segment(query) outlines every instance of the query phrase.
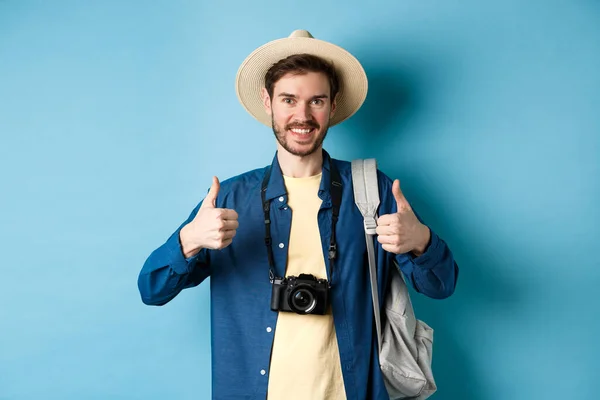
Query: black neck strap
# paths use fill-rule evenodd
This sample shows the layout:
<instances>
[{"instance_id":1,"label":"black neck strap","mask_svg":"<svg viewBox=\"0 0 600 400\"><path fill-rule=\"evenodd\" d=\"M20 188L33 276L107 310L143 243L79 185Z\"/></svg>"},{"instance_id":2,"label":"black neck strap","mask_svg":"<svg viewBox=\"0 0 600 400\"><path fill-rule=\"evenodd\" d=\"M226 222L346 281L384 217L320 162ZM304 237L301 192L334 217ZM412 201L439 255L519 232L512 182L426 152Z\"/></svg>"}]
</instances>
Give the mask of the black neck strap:
<instances>
[{"instance_id":1,"label":"black neck strap","mask_svg":"<svg viewBox=\"0 0 600 400\"><path fill-rule=\"evenodd\" d=\"M328 254L330 265L330 287L333 281L334 261L337 256L336 231L336 224L338 220L342 196L342 181L338 171L335 167L332 161L330 161L330 177L331 179L330 192L332 204L332 221L330 242ZM271 174L271 166L266 171L262 184L261 191L261 195L263 206L265 229L265 246L266 244L269 263L269 278L272 283L276 276L275 272L274 259L272 247L272 241L270 231L270 201L266 200L266 193Z\"/></svg>"}]
</instances>

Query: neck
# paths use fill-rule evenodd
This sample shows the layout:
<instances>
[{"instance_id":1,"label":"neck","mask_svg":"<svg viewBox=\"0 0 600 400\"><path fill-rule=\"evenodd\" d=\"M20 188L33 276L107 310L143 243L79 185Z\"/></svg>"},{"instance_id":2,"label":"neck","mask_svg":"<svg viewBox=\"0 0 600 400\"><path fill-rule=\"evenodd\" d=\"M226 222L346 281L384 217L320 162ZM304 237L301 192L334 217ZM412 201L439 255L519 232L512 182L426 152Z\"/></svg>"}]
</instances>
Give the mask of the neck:
<instances>
[{"instance_id":1,"label":"neck","mask_svg":"<svg viewBox=\"0 0 600 400\"><path fill-rule=\"evenodd\" d=\"M321 173L323 162L323 157L321 148L309 155L305 156L297 156L287 152L287 151L279 147L277 155L278 161L283 175L295 178L301 178L313 176Z\"/></svg>"}]
</instances>

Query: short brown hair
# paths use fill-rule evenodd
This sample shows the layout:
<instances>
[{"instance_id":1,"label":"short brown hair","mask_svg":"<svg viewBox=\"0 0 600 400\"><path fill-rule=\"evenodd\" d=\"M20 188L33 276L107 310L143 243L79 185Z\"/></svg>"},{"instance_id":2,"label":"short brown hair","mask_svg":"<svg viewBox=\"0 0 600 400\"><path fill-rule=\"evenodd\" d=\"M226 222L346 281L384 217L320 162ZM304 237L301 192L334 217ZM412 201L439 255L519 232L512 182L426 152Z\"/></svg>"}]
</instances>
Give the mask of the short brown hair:
<instances>
[{"instance_id":1,"label":"short brown hair","mask_svg":"<svg viewBox=\"0 0 600 400\"><path fill-rule=\"evenodd\" d=\"M330 91L331 101L332 103L340 88L338 75L333 65L322 58L311 54L295 54L282 59L270 67L265 76L265 87L272 100L274 87L277 81L288 73L299 74L305 74L309 72L317 72L324 73L328 78L330 86Z\"/></svg>"}]
</instances>

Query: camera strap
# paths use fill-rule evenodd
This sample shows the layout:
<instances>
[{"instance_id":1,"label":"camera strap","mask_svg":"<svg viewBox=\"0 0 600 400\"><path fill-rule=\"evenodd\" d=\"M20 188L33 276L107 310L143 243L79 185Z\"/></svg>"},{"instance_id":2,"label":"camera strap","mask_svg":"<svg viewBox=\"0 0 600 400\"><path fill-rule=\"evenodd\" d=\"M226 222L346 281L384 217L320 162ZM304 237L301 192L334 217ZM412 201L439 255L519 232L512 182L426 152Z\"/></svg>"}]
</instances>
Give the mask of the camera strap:
<instances>
[{"instance_id":1,"label":"camera strap","mask_svg":"<svg viewBox=\"0 0 600 400\"><path fill-rule=\"evenodd\" d=\"M330 242L328 252L328 256L330 264L330 287L333 281L334 261L337 256L336 229L336 224L338 220L342 194L342 181L339 172L332 161L330 159L330 192L332 204L332 220ZM275 278L274 257L272 247L272 240L270 232L270 201L266 200L266 192L271 173L271 167L268 167L262 182L261 195L263 206L265 229L265 246L266 244L269 263L269 278L272 284Z\"/></svg>"}]
</instances>

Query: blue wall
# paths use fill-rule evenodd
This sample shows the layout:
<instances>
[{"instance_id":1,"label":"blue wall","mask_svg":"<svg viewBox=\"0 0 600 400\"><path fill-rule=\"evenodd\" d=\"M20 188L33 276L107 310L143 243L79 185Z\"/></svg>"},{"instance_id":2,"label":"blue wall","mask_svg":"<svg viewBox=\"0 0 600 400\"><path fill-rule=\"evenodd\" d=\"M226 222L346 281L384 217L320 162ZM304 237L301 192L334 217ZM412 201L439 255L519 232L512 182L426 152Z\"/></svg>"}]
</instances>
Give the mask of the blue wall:
<instances>
[{"instance_id":1,"label":"blue wall","mask_svg":"<svg viewBox=\"0 0 600 400\"><path fill-rule=\"evenodd\" d=\"M381 1L376 4L316 1L292 2L243 2L139 1L55 2L0 0L0 246L0 399L204 399L210 396L209 284L186 291L163 308L143 306L135 282L145 257L166 239L205 194L214 173L222 179L270 163L275 146L272 133L244 112L234 93L234 77L240 63L255 47L300 28L345 47L362 61L370 79L370 92L364 107L353 119L331 130L325 146L336 158L377 157L382 170L401 181L404 193L430 225L450 244L462 269L456 294L446 301L415 297L416 312L436 330L434 362L439 388L436 399L595 399L597 395L600 326L595 292L600 284L600 263L594 251L600 238L600 4L596 1Z\"/></svg>"}]
</instances>

